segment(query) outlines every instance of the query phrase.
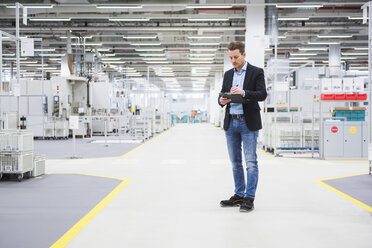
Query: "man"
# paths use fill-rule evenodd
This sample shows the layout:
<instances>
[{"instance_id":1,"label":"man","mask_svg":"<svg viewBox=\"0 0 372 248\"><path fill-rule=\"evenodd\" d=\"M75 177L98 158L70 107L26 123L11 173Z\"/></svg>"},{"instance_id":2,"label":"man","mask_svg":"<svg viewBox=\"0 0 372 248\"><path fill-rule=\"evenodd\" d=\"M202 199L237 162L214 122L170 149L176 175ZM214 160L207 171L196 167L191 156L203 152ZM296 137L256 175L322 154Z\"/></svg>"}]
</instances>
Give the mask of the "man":
<instances>
[{"instance_id":1,"label":"man","mask_svg":"<svg viewBox=\"0 0 372 248\"><path fill-rule=\"evenodd\" d=\"M254 209L254 202L258 179L258 167L256 150L257 144L258 130L262 128L260 109L257 101L264 101L267 96L263 69L251 65L245 61L245 47L244 43L237 41L229 43L228 50L229 58L234 68L225 72L221 93L229 92L233 94L240 94L244 99L243 103L232 103L230 99L223 97L219 97L218 101L222 108L227 104L225 113L224 126L229 156L233 167L233 175L235 186L235 194L228 200L221 201L220 206L225 207L240 206L240 212L246 212ZM242 161L242 144L246 164L247 178L246 183Z\"/></svg>"}]
</instances>

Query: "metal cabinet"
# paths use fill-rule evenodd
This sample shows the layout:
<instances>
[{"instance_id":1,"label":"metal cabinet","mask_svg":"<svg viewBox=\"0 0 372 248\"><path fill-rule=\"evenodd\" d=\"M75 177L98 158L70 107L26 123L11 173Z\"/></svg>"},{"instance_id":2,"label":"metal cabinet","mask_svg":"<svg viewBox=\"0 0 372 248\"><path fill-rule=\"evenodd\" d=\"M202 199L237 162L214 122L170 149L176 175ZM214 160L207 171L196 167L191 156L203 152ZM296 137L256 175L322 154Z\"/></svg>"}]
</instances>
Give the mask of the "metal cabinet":
<instances>
[{"instance_id":1,"label":"metal cabinet","mask_svg":"<svg viewBox=\"0 0 372 248\"><path fill-rule=\"evenodd\" d=\"M324 157L326 158L343 157L344 149L343 147L344 145L343 137L344 133L343 126L343 122L339 121L329 120L331 121L325 121L324 124Z\"/></svg>"},{"instance_id":2,"label":"metal cabinet","mask_svg":"<svg viewBox=\"0 0 372 248\"><path fill-rule=\"evenodd\" d=\"M356 122L350 121L344 123L344 157L349 158L361 158L362 156L362 127L361 122Z\"/></svg>"}]
</instances>

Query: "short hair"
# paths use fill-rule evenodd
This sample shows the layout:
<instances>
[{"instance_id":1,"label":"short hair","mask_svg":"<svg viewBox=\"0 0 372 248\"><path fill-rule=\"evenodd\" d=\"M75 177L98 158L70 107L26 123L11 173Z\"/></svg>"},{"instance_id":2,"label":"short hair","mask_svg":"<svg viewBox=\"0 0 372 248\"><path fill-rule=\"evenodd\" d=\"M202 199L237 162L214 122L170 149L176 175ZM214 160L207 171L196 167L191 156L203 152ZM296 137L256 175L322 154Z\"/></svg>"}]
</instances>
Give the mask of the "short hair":
<instances>
[{"instance_id":1,"label":"short hair","mask_svg":"<svg viewBox=\"0 0 372 248\"><path fill-rule=\"evenodd\" d=\"M245 51L245 44L243 42L239 41L233 41L231 42L230 42L228 46L228 50L232 51L238 49L242 55Z\"/></svg>"}]
</instances>

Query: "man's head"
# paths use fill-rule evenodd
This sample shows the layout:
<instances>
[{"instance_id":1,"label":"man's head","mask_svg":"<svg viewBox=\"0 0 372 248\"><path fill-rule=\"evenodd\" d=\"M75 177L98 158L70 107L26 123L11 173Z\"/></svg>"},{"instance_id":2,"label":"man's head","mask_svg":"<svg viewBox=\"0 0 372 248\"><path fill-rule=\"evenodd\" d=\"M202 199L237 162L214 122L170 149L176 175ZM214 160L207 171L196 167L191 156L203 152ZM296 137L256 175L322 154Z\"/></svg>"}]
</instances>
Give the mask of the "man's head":
<instances>
[{"instance_id":1,"label":"man's head","mask_svg":"<svg viewBox=\"0 0 372 248\"><path fill-rule=\"evenodd\" d=\"M246 57L245 49L245 45L243 42L237 41L232 41L228 46L228 54L233 67L239 71L244 66L245 62L245 55Z\"/></svg>"}]
</instances>

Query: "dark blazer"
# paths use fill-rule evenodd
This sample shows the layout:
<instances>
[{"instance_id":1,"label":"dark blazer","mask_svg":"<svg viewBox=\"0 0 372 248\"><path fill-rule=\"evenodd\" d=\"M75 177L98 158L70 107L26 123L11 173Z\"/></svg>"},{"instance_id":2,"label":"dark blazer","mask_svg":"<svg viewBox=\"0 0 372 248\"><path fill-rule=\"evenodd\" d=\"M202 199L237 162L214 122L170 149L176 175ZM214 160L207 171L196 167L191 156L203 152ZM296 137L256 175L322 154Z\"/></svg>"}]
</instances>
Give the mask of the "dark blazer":
<instances>
[{"instance_id":1,"label":"dark blazer","mask_svg":"<svg viewBox=\"0 0 372 248\"><path fill-rule=\"evenodd\" d=\"M263 69L251 65L247 62L247 68L244 81L243 88L245 95L244 99L247 100L243 105L244 118L247 126L251 131L255 131L261 129L262 127L260 112L260 108L257 101L264 101L267 96ZM232 83L234 74L234 68L225 72L221 92L229 92L232 87ZM228 130L229 125L230 121L230 104L227 104L226 109L224 123L224 129ZM220 102L220 97L219 95L218 102L221 107L225 107Z\"/></svg>"}]
</instances>

